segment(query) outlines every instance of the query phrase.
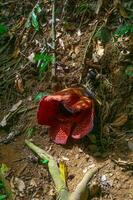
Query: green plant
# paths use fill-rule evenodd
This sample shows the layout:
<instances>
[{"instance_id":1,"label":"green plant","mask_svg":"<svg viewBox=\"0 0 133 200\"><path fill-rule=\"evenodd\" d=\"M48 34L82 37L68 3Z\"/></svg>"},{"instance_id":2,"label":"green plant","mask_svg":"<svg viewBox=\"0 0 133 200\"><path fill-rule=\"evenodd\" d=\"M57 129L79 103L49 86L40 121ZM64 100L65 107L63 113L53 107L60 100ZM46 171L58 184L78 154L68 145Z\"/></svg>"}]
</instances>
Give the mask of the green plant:
<instances>
[{"instance_id":1,"label":"green plant","mask_svg":"<svg viewBox=\"0 0 133 200\"><path fill-rule=\"evenodd\" d=\"M25 25L26 28L29 28L33 26L36 31L39 31L39 27L38 16L37 15L41 12L41 8L39 4L37 3L29 15L29 16Z\"/></svg>"},{"instance_id":2,"label":"green plant","mask_svg":"<svg viewBox=\"0 0 133 200\"><path fill-rule=\"evenodd\" d=\"M94 37L104 43L105 43L109 42L110 38L111 38L110 33L107 27L105 26L104 26L100 28L96 33Z\"/></svg>"},{"instance_id":3,"label":"green plant","mask_svg":"<svg viewBox=\"0 0 133 200\"><path fill-rule=\"evenodd\" d=\"M125 24L119 27L118 28L115 32L114 35L116 38L122 37L122 36L133 33L133 25L128 23L125 23Z\"/></svg>"},{"instance_id":4,"label":"green plant","mask_svg":"<svg viewBox=\"0 0 133 200\"><path fill-rule=\"evenodd\" d=\"M82 14L88 11L90 11L90 6L88 2L87 1L85 2L81 2L77 5L75 14L78 15Z\"/></svg>"},{"instance_id":5,"label":"green plant","mask_svg":"<svg viewBox=\"0 0 133 200\"><path fill-rule=\"evenodd\" d=\"M37 63L38 61L39 67L39 74L40 78L41 78L45 71L46 72L47 71L49 64L53 61L53 57L52 56L47 54L48 53L39 53L35 55L34 59Z\"/></svg>"},{"instance_id":6,"label":"green plant","mask_svg":"<svg viewBox=\"0 0 133 200\"><path fill-rule=\"evenodd\" d=\"M7 199L7 195L4 195L0 194L0 200L4 200Z\"/></svg>"},{"instance_id":7,"label":"green plant","mask_svg":"<svg viewBox=\"0 0 133 200\"><path fill-rule=\"evenodd\" d=\"M8 29L6 25L2 24L0 24L0 36L5 34L6 32L7 34Z\"/></svg>"}]
</instances>

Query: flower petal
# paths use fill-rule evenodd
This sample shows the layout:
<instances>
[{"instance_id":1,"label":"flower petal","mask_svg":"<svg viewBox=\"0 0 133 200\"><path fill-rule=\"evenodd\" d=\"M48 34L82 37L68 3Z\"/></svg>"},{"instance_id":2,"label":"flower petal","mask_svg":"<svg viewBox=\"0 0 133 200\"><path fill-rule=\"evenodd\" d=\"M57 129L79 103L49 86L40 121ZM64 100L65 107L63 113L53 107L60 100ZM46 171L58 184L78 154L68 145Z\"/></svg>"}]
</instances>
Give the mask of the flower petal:
<instances>
[{"instance_id":1,"label":"flower petal","mask_svg":"<svg viewBox=\"0 0 133 200\"><path fill-rule=\"evenodd\" d=\"M50 126L49 133L51 138L55 143L60 144L66 144L69 136L71 132L72 123L68 122L70 123L58 123L55 125L51 127Z\"/></svg>"},{"instance_id":2,"label":"flower petal","mask_svg":"<svg viewBox=\"0 0 133 200\"><path fill-rule=\"evenodd\" d=\"M89 133L93 128L94 114L94 109L90 110L88 110L83 112L80 116L80 118L78 118L78 122L77 122L75 127L71 135L71 137L75 139L79 139L83 137Z\"/></svg>"},{"instance_id":3,"label":"flower petal","mask_svg":"<svg viewBox=\"0 0 133 200\"><path fill-rule=\"evenodd\" d=\"M40 102L39 108L37 114L37 119L39 124L44 125L53 126L51 125L55 124L56 119L57 121L56 116L58 112L58 103L59 105L58 101L56 101L51 98L48 97L50 96L45 96Z\"/></svg>"}]
</instances>

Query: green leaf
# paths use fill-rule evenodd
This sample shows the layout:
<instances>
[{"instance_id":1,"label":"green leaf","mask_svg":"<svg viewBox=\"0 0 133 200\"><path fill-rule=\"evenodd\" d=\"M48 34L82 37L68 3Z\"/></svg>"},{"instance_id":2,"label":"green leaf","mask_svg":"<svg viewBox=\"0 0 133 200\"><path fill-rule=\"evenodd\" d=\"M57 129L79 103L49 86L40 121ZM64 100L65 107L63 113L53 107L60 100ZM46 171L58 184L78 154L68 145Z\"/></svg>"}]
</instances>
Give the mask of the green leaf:
<instances>
[{"instance_id":1,"label":"green leaf","mask_svg":"<svg viewBox=\"0 0 133 200\"><path fill-rule=\"evenodd\" d=\"M33 134L35 129L33 128L29 128L26 130L26 134L29 139Z\"/></svg>"},{"instance_id":2,"label":"green leaf","mask_svg":"<svg viewBox=\"0 0 133 200\"><path fill-rule=\"evenodd\" d=\"M34 99L36 102L41 100L44 96L48 96L49 94L45 92L41 92L37 94Z\"/></svg>"},{"instance_id":3,"label":"green leaf","mask_svg":"<svg viewBox=\"0 0 133 200\"><path fill-rule=\"evenodd\" d=\"M118 38L124 35L128 34L133 33L133 25L131 24L125 23L125 24L119 27L118 28L115 32L114 35L115 36L119 37Z\"/></svg>"},{"instance_id":4,"label":"green leaf","mask_svg":"<svg viewBox=\"0 0 133 200\"><path fill-rule=\"evenodd\" d=\"M1 35L5 34L8 30L7 26L2 24L0 24L0 35Z\"/></svg>"},{"instance_id":5,"label":"green leaf","mask_svg":"<svg viewBox=\"0 0 133 200\"><path fill-rule=\"evenodd\" d=\"M88 137L92 143L92 144L96 144L97 143L96 140L96 136L92 133L91 132L88 136Z\"/></svg>"},{"instance_id":6,"label":"green leaf","mask_svg":"<svg viewBox=\"0 0 133 200\"><path fill-rule=\"evenodd\" d=\"M48 164L49 160L45 159L41 159L40 162L42 164Z\"/></svg>"},{"instance_id":7,"label":"green leaf","mask_svg":"<svg viewBox=\"0 0 133 200\"><path fill-rule=\"evenodd\" d=\"M40 4L37 4L34 9L36 13L40 13L42 10L40 6L38 5Z\"/></svg>"},{"instance_id":8,"label":"green leaf","mask_svg":"<svg viewBox=\"0 0 133 200\"><path fill-rule=\"evenodd\" d=\"M36 29L34 30L39 31L39 25L37 16L34 11L32 11L31 16L31 20L32 26Z\"/></svg>"},{"instance_id":9,"label":"green leaf","mask_svg":"<svg viewBox=\"0 0 133 200\"><path fill-rule=\"evenodd\" d=\"M133 77L133 66L131 65L129 65L126 69L125 71L126 75L130 76L128 77Z\"/></svg>"},{"instance_id":10,"label":"green leaf","mask_svg":"<svg viewBox=\"0 0 133 200\"><path fill-rule=\"evenodd\" d=\"M39 53L35 55L34 59L36 62L40 62L39 69L39 73L41 77L46 70L47 72L48 66L52 61L53 59L54 58L50 55L42 53Z\"/></svg>"},{"instance_id":11,"label":"green leaf","mask_svg":"<svg viewBox=\"0 0 133 200\"><path fill-rule=\"evenodd\" d=\"M109 42L110 38L110 34L109 30L105 27L103 27L98 31L96 32L95 37L96 38L99 40L100 40L104 43L105 43Z\"/></svg>"},{"instance_id":12,"label":"green leaf","mask_svg":"<svg viewBox=\"0 0 133 200\"><path fill-rule=\"evenodd\" d=\"M0 189L4 188L4 184L0 179Z\"/></svg>"},{"instance_id":13,"label":"green leaf","mask_svg":"<svg viewBox=\"0 0 133 200\"><path fill-rule=\"evenodd\" d=\"M36 54L34 58L36 62L37 61L52 61L53 57L50 55L42 53L37 53L39 54Z\"/></svg>"},{"instance_id":14,"label":"green leaf","mask_svg":"<svg viewBox=\"0 0 133 200\"><path fill-rule=\"evenodd\" d=\"M42 74L46 71L47 71L48 67L48 62L44 62L46 63L41 63L39 67L39 71L41 75Z\"/></svg>"},{"instance_id":15,"label":"green leaf","mask_svg":"<svg viewBox=\"0 0 133 200\"><path fill-rule=\"evenodd\" d=\"M0 168L0 172L3 176L4 175L9 171L9 169L6 164L2 163Z\"/></svg>"},{"instance_id":16,"label":"green leaf","mask_svg":"<svg viewBox=\"0 0 133 200\"><path fill-rule=\"evenodd\" d=\"M1 195L0 193L0 200L3 200L7 199L7 195Z\"/></svg>"}]
</instances>

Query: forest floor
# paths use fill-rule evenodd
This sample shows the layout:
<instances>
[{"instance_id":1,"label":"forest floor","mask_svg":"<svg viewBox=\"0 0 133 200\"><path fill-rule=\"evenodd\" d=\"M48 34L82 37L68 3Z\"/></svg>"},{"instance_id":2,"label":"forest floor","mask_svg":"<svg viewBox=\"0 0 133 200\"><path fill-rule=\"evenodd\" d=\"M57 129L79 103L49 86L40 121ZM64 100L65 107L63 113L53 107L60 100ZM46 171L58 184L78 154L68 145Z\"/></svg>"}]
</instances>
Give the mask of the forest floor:
<instances>
[{"instance_id":1,"label":"forest floor","mask_svg":"<svg viewBox=\"0 0 133 200\"><path fill-rule=\"evenodd\" d=\"M55 160L65 162L68 169L68 177L67 181L68 187L72 192L83 177L87 170L96 167L102 167L90 182L100 185L100 192L90 199L97 200L133 200L133 146L132 113L133 115L132 77L128 76L125 72L130 62L130 58L128 54L128 64L124 62L127 58L125 54L122 54L123 48L130 52L131 56L133 51L132 46L133 37L129 38L125 36L114 45L114 40L109 40L106 42L100 43L98 38L93 37L102 26L107 26L110 38L110 33L122 24L121 16L116 16L116 12L112 9L111 5L107 9L103 9L98 15L90 14L88 18L85 15L83 21L80 25L81 20L74 19L75 21L66 26L57 20L57 25L56 29L57 35L57 64L56 79L51 81L49 70L45 72L44 77L40 81L37 65L32 58L32 54L40 51L46 45L50 44L51 40L51 26L50 22L51 16L51 7L47 1L45 4L46 20L47 22L45 26L40 25L40 31L35 33L33 26L28 30L24 28L25 21L36 2L23 1L26 3L14 2L10 3L3 9L4 23L9 23L10 32L0 43L2 47L9 43L5 49L0 51L0 78L1 86L0 96L1 100L0 105L0 163L6 164L9 169L6 177L9 182L14 195L14 199L19 200L50 200L55 199L56 193L54 185L46 166L38 163L38 158L25 146L25 139L30 139L37 145L53 156ZM44 93L51 93L62 89L62 88L78 86L81 78L84 85L86 82L86 78L90 68L94 68L102 78L97 80L94 85L94 90L101 99L102 105L97 105L96 115L99 123L95 126L96 136L92 135L91 142L87 135L78 142L70 141L65 145L57 145L51 141L46 128L37 124L37 113L39 101L37 99L37 94ZM9 17L11 19L10 24L8 21ZM2 119L7 116L5 121ZM11 110L14 104L14 109Z\"/></svg>"}]
</instances>

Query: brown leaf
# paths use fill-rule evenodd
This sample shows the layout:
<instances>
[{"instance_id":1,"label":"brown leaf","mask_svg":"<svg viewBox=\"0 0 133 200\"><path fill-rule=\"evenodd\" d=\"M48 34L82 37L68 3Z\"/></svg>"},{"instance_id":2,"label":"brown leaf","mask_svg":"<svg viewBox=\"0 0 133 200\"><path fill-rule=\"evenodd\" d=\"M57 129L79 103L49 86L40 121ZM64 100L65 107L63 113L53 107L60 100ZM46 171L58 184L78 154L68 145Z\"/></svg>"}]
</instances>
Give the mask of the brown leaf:
<instances>
[{"instance_id":1,"label":"brown leaf","mask_svg":"<svg viewBox=\"0 0 133 200\"><path fill-rule=\"evenodd\" d=\"M95 13L98 14L103 4L103 0L98 0L97 3L97 4L96 8Z\"/></svg>"},{"instance_id":2,"label":"brown leaf","mask_svg":"<svg viewBox=\"0 0 133 200\"><path fill-rule=\"evenodd\" d=\"M122 4L121 0L114 0L114 5L115 7L118 11L122 17L127 18L128 18L128 16L125 10L122 6Z\"/></svg>"},{"instance_id":3,"label":"brown leaf","mask_svg":"<svg viewBox=\"0 0 133 200\"><path fill-rule=\"evenodd\" d=\"M16 76L15 82L15 86L17 91L22 94L24 91L23 81L20 75L18 73Z\"/></svg>"},{"instance_id":4,"label":"brown leaf","mask_svg":"<svg viewBox=\"0 0 133 200\"><path fill-rule=\"evenodd\" d=\"M18 48L17 47L13 53L13 57L16 58L18 57L20 53L20 49Z\"/></svg>"},{"instance_id":5,"label":"brown leaf","mask_svg":"<svg viewBox=\"0 0 133 200\"><path fill-rule=\"evenodd\" d=\"M120 127L124 125L127 121L128 119L128 115L124 113L122 113L119 117L115 119L115 120L111 125L115 127Z\"/></svg>"}]
</instances>

